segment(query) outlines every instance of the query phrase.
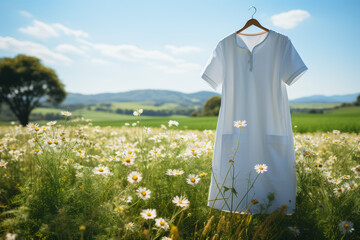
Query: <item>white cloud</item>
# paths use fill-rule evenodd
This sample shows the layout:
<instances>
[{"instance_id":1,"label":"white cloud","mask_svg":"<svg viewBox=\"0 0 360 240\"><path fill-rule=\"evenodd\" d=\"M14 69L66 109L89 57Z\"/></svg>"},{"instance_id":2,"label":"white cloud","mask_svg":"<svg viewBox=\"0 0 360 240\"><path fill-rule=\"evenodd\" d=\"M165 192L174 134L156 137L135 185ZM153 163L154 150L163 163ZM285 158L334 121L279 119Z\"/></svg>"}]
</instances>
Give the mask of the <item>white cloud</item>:
<instances>
[{"instance_id":1,"label":"white cloud","mask_svg":"<svg viewBox=\"0 0 360 240\"><path fill-rule=\"evenodd\" d=\"M201 50L201 48L194 46L184 46L178 47L171 45L165 45L165 48L171 52L173 54L178 54L189 53L199 51Z\"/></svg>"},{"instance_id":2,"label":"white cloud","mask_svg":"<svg viewBox=\"0 0 360 240\"><path fill-rule=\"evenodd\" d=\"M53 37L58 37L62 35L73 36L78 38L81 37L88 37L87 33L81 30L74 30L64 26L64 25L58 23L52 24L48 24L35 19L34 21L33 19L33 25L24 28L20 28L19 31L23 33L31 35L39 38L42 39Z\"/></svg>"},{"instance_id":3,"label":"white cloud","mask_svg":"<svg viewBox=\"0 0 360 240\"><path fill-rule=\"evenodd\" d=\"M20 10L19 13L26 17L32 17L32 14L26 11L22 10Z\"/></svg>"},{"instance_id":4,"label":"white cloud","mask_svg":"<svg viewBox=\"0 0 360 240\"><path fill-rule=\"evenodd\" d=\"M70 65L72 62L72 60L66 56L58 53L53 52L46 47L46 46L36 43L28 41L21 41L11 37L1 37L0 35L0 49L5 50L12 52L24 54L33 56L37 57L42 60L49 63L61 63L66 65Z\"/></svg>"},{"instance_id":5,"label":"white cloud","mask_svg":"<svg viewBox=\"0 0 360 240\"><path fill-rule=\"evenodd\" d=\"M69 44L62 44L58 45L55 49L56 51L64 53L76 54L78 55L87 56L86 52L85 51L80 49L73 45Z\"/></svg>"},{"instance_id":6,"label":"white cloud","mask_svg":"<svg viewBox=\"0 0 360 240\"><path fill-rule=\"evenodd\" d=\"M286 29L290 29L295 27L301 22L307 18L311 16L310 15L307 11L298 9L299 10L290 10L290 11L274 15L271 18L273 25L277 26L278 27Z\"/></svg>"}]
</instances>

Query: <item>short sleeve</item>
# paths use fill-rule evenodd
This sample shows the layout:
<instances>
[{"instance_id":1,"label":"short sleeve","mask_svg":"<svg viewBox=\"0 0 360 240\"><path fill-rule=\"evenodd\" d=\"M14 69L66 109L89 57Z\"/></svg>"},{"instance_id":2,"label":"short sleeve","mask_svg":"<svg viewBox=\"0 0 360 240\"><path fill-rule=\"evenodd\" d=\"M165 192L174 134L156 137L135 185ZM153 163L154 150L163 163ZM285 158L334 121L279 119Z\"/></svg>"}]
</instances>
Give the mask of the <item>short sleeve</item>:
<instances>
[{"instance_id":1,"label":"short sleeve","mask_svg":"<svg viewBox=\"0 0 360 240\"><path fill-rule=\"evenodd\" d=\"M291 85L299 79L308 69L301 58L293 45L291 41L287 36L284 44L284 46L283 44L284 50L280 68L280 79L288 85L290 86Z\"/></svg>"},{"instance_id":2,"label":"short sleeve","mask_svg":"<svg viewBox=\"0 0 360 240\"><path fill-rule=\"evenodd\" d=\"M202 78L216 91L218 90L220 85L223 83L224 79L224 57L223 52L221 46L221 42L219 42L216 47L213 51L211 55L201 73L201 78Z\"/></svg>"}]
</instances>

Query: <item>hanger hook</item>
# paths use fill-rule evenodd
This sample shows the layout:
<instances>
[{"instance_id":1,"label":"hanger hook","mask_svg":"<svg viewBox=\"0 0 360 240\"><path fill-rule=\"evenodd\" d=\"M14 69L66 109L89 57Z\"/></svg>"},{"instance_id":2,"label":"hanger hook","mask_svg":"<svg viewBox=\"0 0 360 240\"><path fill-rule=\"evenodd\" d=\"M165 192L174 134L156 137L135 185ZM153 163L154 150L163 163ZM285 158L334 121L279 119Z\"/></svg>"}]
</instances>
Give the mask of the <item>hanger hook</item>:
<instances>
[{"instance_id":1,"label":"hanger hook","mask_svg":"<svg viewBox=\"0 0 360 240\"><path fill-rule=\"evenodd\" d=\"M254 8L255 10L255 11L252 15L252 19L257 10L256 7L252 6L247 10L251 10L249 9Z\"/></svg>"}]
</instances>

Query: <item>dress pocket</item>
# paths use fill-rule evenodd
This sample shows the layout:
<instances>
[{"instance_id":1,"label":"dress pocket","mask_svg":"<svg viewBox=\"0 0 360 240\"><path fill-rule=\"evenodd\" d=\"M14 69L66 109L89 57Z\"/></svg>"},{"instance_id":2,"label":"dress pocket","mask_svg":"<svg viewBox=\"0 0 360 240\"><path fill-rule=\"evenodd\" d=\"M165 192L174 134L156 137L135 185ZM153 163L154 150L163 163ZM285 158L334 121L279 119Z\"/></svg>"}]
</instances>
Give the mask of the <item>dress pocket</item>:
<instances>
[{"instance_id":1,"label":"dress pocket","mask_svg":"<svg viewBox=\"0 0 360 240\"><path fill-rule=\"evenodd\" d=\"M290 165L291 167L289 156L289 148L290 146L289 141L289 137L286 135L280 135L266 134L265 137L265 162L268 166L268 172L267 176L271 179L268 180L279 181L286 181L290 176L291 170Z\"/></svg>"},{"instance_id":2,"label":"dress pocket","mask_svg":"<svg viewBox=\"0 0 360 240\"><path fill-rule=\"evenodd\" d=\"M240 168L241 162L246 162L248 157L248 139L246 134L240 133L240 142L239 139L239 132L235 133L227 134L222 134L221 143L221 157L217 163L218 169L220 173L221 179L223 181L229 169L230 165L230 160L234 159L235 173L237 175L239 174L242 168ZM227 177L226 182L231 179L230 172ZM235 154L235 159L233 158ZM238 145L239 142L239 147Z\"/></svg>"}]
</instances>

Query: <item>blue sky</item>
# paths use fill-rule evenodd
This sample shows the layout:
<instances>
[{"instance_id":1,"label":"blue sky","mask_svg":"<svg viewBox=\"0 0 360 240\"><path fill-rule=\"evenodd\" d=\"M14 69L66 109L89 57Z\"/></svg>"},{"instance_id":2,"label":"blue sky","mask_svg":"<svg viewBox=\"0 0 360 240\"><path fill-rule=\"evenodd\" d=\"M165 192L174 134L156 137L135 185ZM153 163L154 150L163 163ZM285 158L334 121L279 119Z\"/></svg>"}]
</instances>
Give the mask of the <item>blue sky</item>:
<instances>
[{"instance_id":1,"label":"blue sky","mask_svg":"<svg viewBox=\"0 0 360 240\"><path fill-rule=\"evenodd\" d=\"M288 36L309 69L295 84L287 88L289 99L317 94L330 95L355 93L360 91L360 67L359 52L360 22L356 17L360 9L360 1L307 1L281 1L277 0L241 1L220 0L216 1L184 1L119 1L111 0L101 1L79 0L45 1L41 0L33 1L0 1L0 57L13 57L20 53L36 56L41 59L43 64L54 69L69 92L86 93L120 92L138 89L165 89L191 93L203 90L212 91L211 87L199 76L218 41L229 34L243 27L254 11L248 9L252 4L258 9L254 16L263 26ZM243 32L262 32L259 28L252 26Z\"/></svg>"}]
</instances>

